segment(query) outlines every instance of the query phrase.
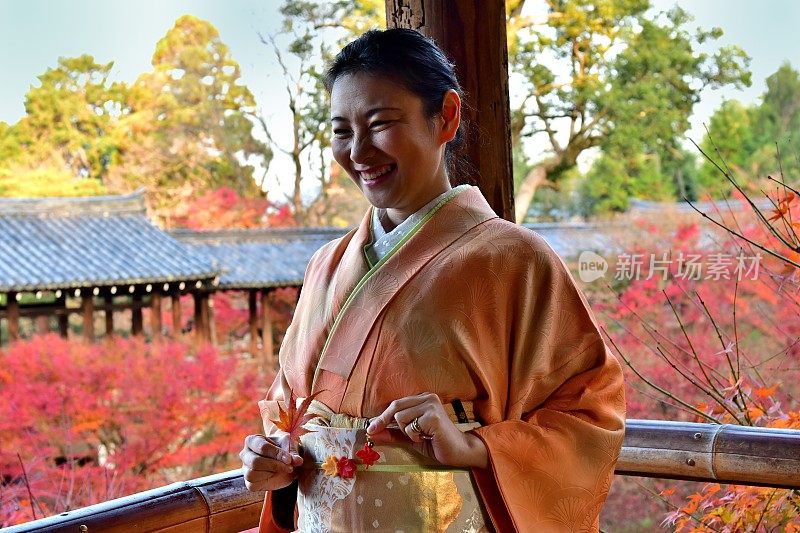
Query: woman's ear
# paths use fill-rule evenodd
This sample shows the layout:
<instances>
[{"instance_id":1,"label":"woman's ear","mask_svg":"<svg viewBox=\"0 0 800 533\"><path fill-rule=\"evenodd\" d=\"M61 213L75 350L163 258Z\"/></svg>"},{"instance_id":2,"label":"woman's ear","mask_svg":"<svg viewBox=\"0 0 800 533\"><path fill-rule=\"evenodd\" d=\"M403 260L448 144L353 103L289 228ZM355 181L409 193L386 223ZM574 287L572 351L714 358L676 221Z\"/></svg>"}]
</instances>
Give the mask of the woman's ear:
<instances>
[{"instance_id":1,"label":"woman's ear","mask_svg":"<svg viewBox=\"0 0 800 533\"><path fill-rule=\"evenodd\" d=\"M441 126L439 142L444 144L454 139L458 131L461 118L461 100L458 94L455 90L450 89L444 95L441 113Z\"/></svg>"}]
</instances>

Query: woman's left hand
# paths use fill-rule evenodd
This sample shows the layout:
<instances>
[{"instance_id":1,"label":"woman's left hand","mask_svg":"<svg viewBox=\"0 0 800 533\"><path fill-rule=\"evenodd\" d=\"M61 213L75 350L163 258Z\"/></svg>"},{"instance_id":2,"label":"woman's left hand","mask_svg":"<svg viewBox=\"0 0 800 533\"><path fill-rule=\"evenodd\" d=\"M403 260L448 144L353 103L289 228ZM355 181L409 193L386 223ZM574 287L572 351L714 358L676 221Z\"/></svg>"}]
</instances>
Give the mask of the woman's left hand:
<instances>
[{"instance_id":1,"label":"woman's left hand","mask_svg":"<svg viewBox=\"0 0 800 533\"><path fill-rule=\"evenodd\" d=\"M377 443L384 442L394 442L399 440L387 431L387 427L393 420L397 422L400 432L413 441L415 448L425 454L433 457L441 463L450 466L488 468L488 453L485 445L481 439L472 433L462 431L456 427L447 414L438 395L431 393L415 395L393 401L383 413L372 419L367 431L371 439ZM419 432L412 427L415 419L418 419ZM425 439L422 434L430 438Z\"/></svg>"}]
</instances>

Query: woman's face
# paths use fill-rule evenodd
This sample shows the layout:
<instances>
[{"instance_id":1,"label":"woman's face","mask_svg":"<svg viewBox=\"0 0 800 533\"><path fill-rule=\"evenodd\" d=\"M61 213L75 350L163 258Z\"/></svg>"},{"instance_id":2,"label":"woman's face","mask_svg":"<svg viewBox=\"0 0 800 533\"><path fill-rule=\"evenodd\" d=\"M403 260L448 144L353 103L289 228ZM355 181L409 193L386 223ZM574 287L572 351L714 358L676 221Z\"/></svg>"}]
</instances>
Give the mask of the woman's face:
<instances>
[{"instance_id":1,"label":"woman's face","mask_svg":"<svg viewBox=\"0 0 800 533\"><path fill-rule=\"evenodd\" d=\"M455 91L447 91L442 114L431 119L425 116L422 99L392 80L361 73L340 76L332 86L331 105L333 134L332 147L334 157L354 181L373 206L386 209L403 218L415 212L432 199L450 188L443 157L446 144L455 135L460 117L460 102Z\"/></svg>"}]
</instances>

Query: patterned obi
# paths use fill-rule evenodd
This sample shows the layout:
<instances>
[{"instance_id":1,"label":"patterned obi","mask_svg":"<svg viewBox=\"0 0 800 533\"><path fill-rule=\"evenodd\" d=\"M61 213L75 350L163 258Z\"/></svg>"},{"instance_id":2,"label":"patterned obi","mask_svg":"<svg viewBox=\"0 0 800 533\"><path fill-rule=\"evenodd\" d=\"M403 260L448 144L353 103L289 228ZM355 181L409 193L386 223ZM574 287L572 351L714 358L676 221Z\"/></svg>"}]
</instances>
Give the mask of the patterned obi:
<instances>
[{"instance_id":1,"label":"patterned obi","mask_svg":"<svg viewBox=\"0 0 800 533\"><path fill-rule=\"evenodd\" d=\"M397 532L469 532L492 531L491 523L469 470L446 466L412 448L411 443L375 444L374 450L380 453L380 458L368 468L359 463L353 478L325 474L322 466L330 456L357 459L356 452L364 447L369 420L331 413L323 404L315 401L310 410L320 416L304 426L313 431L300 437L304 464L298 474L298 489L299 532L352 532L356 531ZM480 425L475 422L455 424L464 432Z\"/></svg>"}]
</instances>

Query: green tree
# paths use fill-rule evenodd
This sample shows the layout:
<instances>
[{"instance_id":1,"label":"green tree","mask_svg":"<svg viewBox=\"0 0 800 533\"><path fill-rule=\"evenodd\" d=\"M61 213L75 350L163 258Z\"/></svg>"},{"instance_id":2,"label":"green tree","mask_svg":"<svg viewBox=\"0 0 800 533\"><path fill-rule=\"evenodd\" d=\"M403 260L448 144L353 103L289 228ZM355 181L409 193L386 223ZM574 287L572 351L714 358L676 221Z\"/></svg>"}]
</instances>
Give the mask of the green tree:
<instances>
[{"instance_id":1,"label":"green tree","mask_svg":"<svg viewBox=\"0 0 800 533\"><path fill-rule=\"evenodd\" d=\"M755 128L759 113L755 106L747 106L735 100L723 102L709 120L707 135L702 139L701 148L705 153L711 155L717 160L723 159L737 177L747 180L750 162L758 147ZM725 198L731 193L732 185L721 177L719 170L710 161L704 160L698 172L698 184L701 194L709 195L714 198Z\"/></svg>"},{"instance_id":2,"label":"green tree","mask_svg":"<svg viewBox=\"0 0 800 533\"><path fill-rule=\"evenodd\" d=\"M253 136L254 96L241 82L239 66L211 23L190 15L179 17L172 29L158 42L152 60L153 70L141 75L131 88L129 101L131 112L121 119L117 137L122 154L121 163L114 169L111 184L115 189L126 190L143 185L147 188L148 202L155 215L168 225L172 215L181 216L180 210L189 197L227 185L246 197L256 197L262 194L253 175L252 158L259 158L265 168L271 158L271 150Z\"/></svg>"},{"instance_id":3,"label":"green tree","mask_svg":"<svg viewBox=\"0 0 800 533\"><path fill-rule=\"evenodd\" d=\"M38 77L39 84L28 91L25 98L26 115L13 126L0 125L0 194L8 196L38 196L92 194L102 193L109 170L117 159L117 147L110 134L119 116L124 113L127 88L123 83L110 83L109 76L113 63L99 64L89 54L73 58L60 58L57 65Z\"/></svg>"},{"instance_id":4,"label":"green tree","mask_svg":"<svg viewBox=\"0 0 800 533\"><path fill-rule=\"evenodd\" d=\"M525 19L520 0L509 11L511 27L520 29L508 45L512 74L526 89L521 104L512 111L512 142L520 142L524 137L540 135L548 148L523 179L515 200L518 221L525 214L537 188L546 181L557 185L566 171L576 166L579 155L592 148L601 147L608 151L612 145L632 157L638 151L662 161L678 146L678 140L688 128L688 118L703 88L750 84L750 76L746 69L749 59L738 47L725 47L713 54L697 52L697 45L719 38L722 30L700 31L692 36L683 28L691 18L679 7L658 16L652 14L649 0L549 0L546 23Z\"/></svg>"},{"instance_id":5,"label":"green tree","mask_svg":"<svg viewBox=\"0 0 800 533\"><path fill-rule=\"evenodd\" d=\"M746 105L734 100L724 102L715 112L709 121L708 132L700 144L701 149L718 163L728 167L741 186L758 195L759 179L769 175L777 177L782 170L785 176L793 176L800 172L798 157L800 148L800 73L792 68L790 64L784 63L778 70L766 79L767 88L760 105ZM698 175L698 184L701 194L708 194L715 198L725 198L731 193L732 185L724 179L714 163L704 160Z\"/></svg>"},{"instance_id":6,"label":"green tree","mask_svg":"<svg viewBox=\"0 0 800 533\"><path fill-rule=\"evenodd\" d=\"M797 176L800 172L800 72L792 68L789 63L785 63L766 80L767 89L760 107L756 124L757 140L760 147L755 150L750 160L750 171L752 176L761 176L783 172L785 176Z\"/></svg>"},{"instance_id":7,"label":"green tree","mask_svg":"<svg viewBox=\"0 0 800 533\"><path fill-rule=\"evenodd\" d=\"M800 130L800 72L792 68L787 61L775 72L766 79L767 91L764 96L761 108L763 116L765 134L772 137L771 139L761 139L769 142L783 136L797 134Z\"/></svg>"}]
</instances>

